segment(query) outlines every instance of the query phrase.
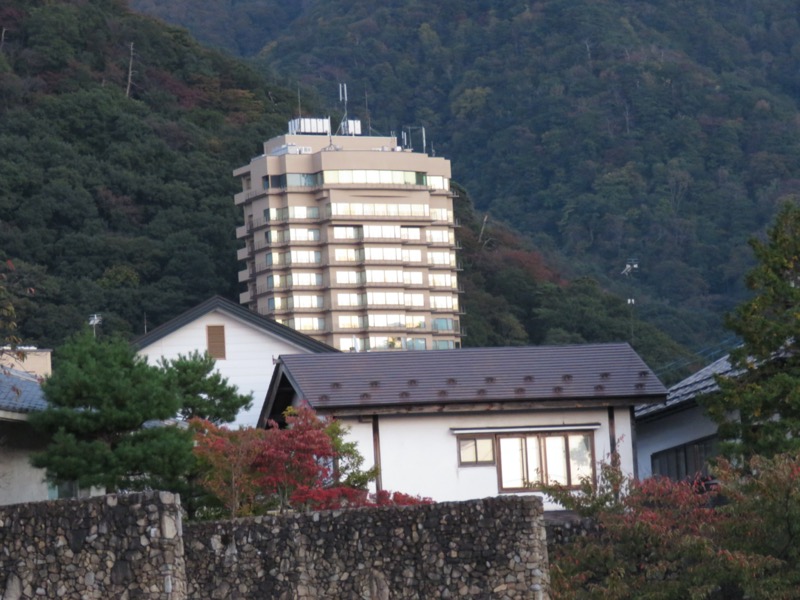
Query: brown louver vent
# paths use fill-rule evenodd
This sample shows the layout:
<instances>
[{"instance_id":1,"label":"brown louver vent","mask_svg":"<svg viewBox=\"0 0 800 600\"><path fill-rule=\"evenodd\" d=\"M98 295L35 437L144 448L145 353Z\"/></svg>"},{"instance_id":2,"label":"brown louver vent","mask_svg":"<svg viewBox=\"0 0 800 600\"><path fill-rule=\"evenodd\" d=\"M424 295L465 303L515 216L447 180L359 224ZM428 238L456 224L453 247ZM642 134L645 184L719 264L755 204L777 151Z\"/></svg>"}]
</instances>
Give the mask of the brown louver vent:
<instances>
[{"instance_id":1,"label":"brown louver vent","mask_svg":"<svg viewBox=\"0 0 800 600\"><path fill-rule=\"evenodd\" d=\"M516 387L514 391L516 395L521 395L525 393L525 388L523 387Z\"/></svg>"},{"instance_id":2,"label":"brown louver vent","mask_svg":"<svg viewBox=\"0 0 800 600\"><path fill-rule=\"evenodd\" d=\"M370 395L369 393L362 393L360 397L361 400L369 400L371 396Z\"/></svg>"},{"instance_id":3,"label":"brown louver vent","mask_svg":"<svg viewBox=\"0 0 800 600\"><path fill-rule=\"evenodd\" d=\"M340 389L341 387L341 383L338 382L334 382L331 384L331 388L334 389Z\"/></svg>"},{"instance_id":4,"label":"brown louver vent","mask_svg":"<svg viewBox=\"0 0 800 600\"><path fill-rule=\"evenodd\" d=\"M495 383L495 377L492 377L490 376L485 378L485 383L492 384L490 383Z\"/></svg>"},{"instance_id":5,"label":"brown louver vent","mask_svg":"<svg viewBox=\"0 0 800 600\"><path fill-rule=\"evenodd\" d=\"M610 373L608 372L603 372L600 374L600 378L604 380L606 380L610 378Z\"/></svg>"},{"instance_id":6,"label":"brown louver vent","mask_svg":"<svg viewBox=\"0 0 800 600\"><path fill-rule=\"evenodd\" d=\"M635 385L635 389L638 390L644 390L646 386L645 385L644 383L636 383Z\"/></svg>"},{"instance_id":7,"label":"brown louver vent","mask_svg":"<svg viewBox=\"0 0 800 600\"><path fill-rule=\"evenodd\" d=\"M403 391L399 393L400 397L401 398L406 399L410 397L410 396L409 392L405 391Z\"/></svg>"},{"instance_id":8,"label":"brown louver vent","mask_svg":"<svg viewBox=\"0 0 800 600\"><path fill-rule=\"evenodd\" d=\"M645 370L639 372L639 377L641 378L645 378L649 376L649 372Z\"/></svg>"},{"instance_id":9,"label":"brown louver vent","mask_svg":"<svg viewBox=\"0 0 800 600\"><path fill-rule=\"evenodd\" d=\"M563 392L563 388L560 386L556 386L552 389L555 394L559 394Z\"/></svg>"},{"instance_id":10,"label":"brown louver vent","mask_svg":"<svg viewBox=\"0 0 800 600\"><path fill-rule=\"evenodd\" d=\"M324 402L328 401L329 400L329 396L325 394L319 396L319 401Z\"/></svg>"},{"instance_id":11,"label":"brown louver vent","mask_svg":"<svg viewBox=\"0 0 800 600\"><path fill-rule=\"evenodd\" d=\"M599 384L594 387L595 392L599 392L598 393L605 391L605 387L601 384Z\"/></svg>"},{"instance_id":12,"label":"brown louver vent","mask_svg":"<svg viewBox=\"0 0 800 600\"><path fill-rule=\"evenodd\" d=\"M370 387L373 388L377 388L380 386L380 382L376 380L374 380L370 382Z\"/></svg>"},{"instance_id":13,"label":"brown louver vent","mask_svg":"<svg viewBox=\"0 0 800 600\"><path fill-rule=\"evenodd\" d=\"M562 381L567 382L571 381L573 377L572 376L571 374L564 374L562 377Z\"/></svg>"},{"instance_id":14,"label":"brown louver vent","mask_svg":"<svg viewBox=\"0 0 800 600\"><path fill-rule=\"evenodd\" d=\"M524 381L528 383L534 381L534 376L530 375L526 375L524 378Z\"/></svg>"},{"instance_id":15,"label":"brown louver vent","mask_svg":"<svg viewBox=\"0 0 800 600\"><path fill-rule=\"evenodd\" d=\"M455 378L448 378L447 380L447 384L450 385L456 385L457 382Z\"/></svg>"},{"instance_id":16,"label":"brown louver vent","mask_svg":"<svg viewBox=\"0 0 800 600\"><path fill-rule=\"evenodd\" d=\"M486 391L486 390L482 388L477 390L477 395L480 396L485 396L487 392Z\"/></svg>"},{"instance_id":17,"label":"brown louver vent","mask_svg":"<svg viewBox=\"0 0 800 600\"><path fill-rule=\"evenodd\" d=\"M437 397L446 397L447 395L447 391L445 390L440 390L437 395L439 396Z\"/></svg>"},{"instance_id":18,"label":"brown louver vent","mask_svg":"<svg viewBox=\"0 0 800 600\"><path fill-rule=\"evenodd\" d=\"M417 381L416 379L412 379L408 380L408 385L411 386L416 386L418 382Z\"/></svg>"}]
</instances>

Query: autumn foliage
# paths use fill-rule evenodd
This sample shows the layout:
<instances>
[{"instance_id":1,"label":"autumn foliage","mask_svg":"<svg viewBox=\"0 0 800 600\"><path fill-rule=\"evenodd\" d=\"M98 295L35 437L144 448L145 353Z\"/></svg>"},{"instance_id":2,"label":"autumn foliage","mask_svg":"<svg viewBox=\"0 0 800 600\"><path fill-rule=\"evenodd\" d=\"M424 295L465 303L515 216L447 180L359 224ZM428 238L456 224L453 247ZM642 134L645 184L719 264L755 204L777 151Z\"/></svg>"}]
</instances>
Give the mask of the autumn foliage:
<instances>
[{"instance_id":1,"label":"autumn foliage","mask_svg":"<svg viewBox=\"0 0 800 600\"><path fill-rule=\"evenodd\" d=\"M431 500L394 492L381 491L370 494L366 486L376 473L374 469L363 471L358 470L362 460L357 454L352 443L344 442L345 429L337 421L319 418L310 406L304 405L286 413L287 428L280 428L276 422L270 422L267 429L246 428L231 430L203 420L195 420L191 423L195 431L195 453L203 466L202 486L222 504L225 515L232 517L258 514L270 510L314 510L427 503ZM341 464L352 466L343 472Z\"/></svg>"},{"instance_id":2,"label":"autumn foliage","mask_svg":"<svg viewBox=\"0 0 800 600\"><path fill-rule=\"evenodd\" d=\"M756 457L740 469L722 460L717 466L714 481L671 481L662 477L638 481L628 480L614 467L606 467L600 479L600 489L608 475L625 481L617 498L596 492L574 494L553 487L548 492L567 507L591 516L597 524L597 531L568 544L556 547L550 557L553 599L600 598L718 599L797 598L800 580L800 553L797 542L800 535L800 455L781 455L771 459Z\"/></svg>"}]
</instances>

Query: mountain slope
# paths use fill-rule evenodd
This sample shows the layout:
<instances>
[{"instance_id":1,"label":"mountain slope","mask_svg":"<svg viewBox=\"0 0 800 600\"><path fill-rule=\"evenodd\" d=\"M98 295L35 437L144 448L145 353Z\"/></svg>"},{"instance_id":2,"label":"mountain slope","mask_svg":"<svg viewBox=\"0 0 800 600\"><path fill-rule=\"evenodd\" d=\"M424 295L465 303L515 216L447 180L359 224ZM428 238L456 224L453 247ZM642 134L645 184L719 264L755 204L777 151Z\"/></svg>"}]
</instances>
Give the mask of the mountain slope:
<instances>
[{"instance_id":1,"label":"mountain slope","mask_svg":"<svg viewBox=\"0 0 800 600\"><path fill-rule=\"evenodd\" d=\"M684 342L698 347L723 338L719 316L743 298L742 273L753 263L745 240L763 229L783 201L794 199L800 190L800 140L798 129L800 3L796 0L621 2L586 0L546 0L532 3L513 0L373 1L309 0L298 13L276 17L283 29L270 28L258 59L266 69L300 80L332 99L337 81L350 83L350 113L365 117L383 133L406 126L424 126L432 148L453 160L455 178L467 187L477 206L527 234L544 253L560 255L570 274L592 274L605 286L637 298L637 310ZM150 10L173 13L195 1L147 1ZM618 276L628 259L637 257L640 267L635 280ZM251 3L218 6L220 11L249 13ZM209 29L198 18L190 25L201 34ZM421 145L418 130L412 131L415 145Z\"/></svg>"},{"instance_id":2,"label":"mountain slope","mask_svg":"<svg viewBox=\"0 0 800 600\"><path fill-rule=\"evenodd\" d=\"M0 65L0 254L14 265L6 267L8 283L17 294L18 321L26 343L56 344L87 321L89 314L102 313L106 330L126 335L143 331L146 322L159 323L217 292L231 296L237 291L234 229L238 218L231 199L236 187L230 169L258 152L260 141L282 130L290 112L285 91L268 87L256 74L237 61L203 49L185 33L131 13L119 2L55 3L43 2L5 2L0 10L0 20L5 32ZM128 66L132 75L128 93Z\"/></svg>"},{"instance_id":3,"label":"mountain slope","mask_svg":"<svg viewBox=\"0 0 800 600\"><path fill-rule=\"evenodd\" d=\"M231 199L236 185L230 170L259 152L262 141L284 130L295 94L270 85L240 62L200 47L184 32L132 14L116 1L19 3L0 7L0 22L6 30L0 60L0 258L6 261L0 279L15 295L21 337L27 344L56 345L86 323L90 314L101 313L104 319L98 333L132 335L163 322L216 293L235 298L238 291L235 228L241 218ZM458 188L457 206L463 250L467 345L630 341L656 369L689 354L652 327L640 322L621 298L606 293L591 280L567 282L530 244L491 219L487 224L474 210L466 190Z\"/></svg>"}]
</instances>

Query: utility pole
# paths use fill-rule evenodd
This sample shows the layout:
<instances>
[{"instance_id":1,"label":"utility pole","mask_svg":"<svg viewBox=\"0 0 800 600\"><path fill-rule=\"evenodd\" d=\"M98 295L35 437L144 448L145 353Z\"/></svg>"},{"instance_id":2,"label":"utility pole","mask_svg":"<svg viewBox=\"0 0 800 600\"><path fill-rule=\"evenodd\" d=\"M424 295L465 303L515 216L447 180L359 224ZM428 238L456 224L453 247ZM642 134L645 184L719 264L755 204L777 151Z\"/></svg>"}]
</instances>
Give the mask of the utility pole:
<instances>
[{"instance_id":1,"label":"utility pole","mask_svg":"<svg viewBox=\"0 0 800 600\"><path fill-rule=\"evenodd\" d=\"M627 302L630 309L629 320L630 333L629 340L630 345L633 346L634 342L634 323L635 301L635 297L628 297ZM626 262L626 266L620 274L629 277L639 269L639 261L635 258L629 258Z\"/></svg>"},{"instance_id":2,"label":"utility pole","mask_svg":"<svg viewBox=\"0 0 800 600\"><path fill-rule=\"evenodd\" d=\"M102 316L99 314L92 314L89 318L89 323L93 328L93 334L96 339L96 326L102 323Z\"/></svg>"},{"instance_id":3,"label":"utility pole","mask_svg":"<svg viewBox=\"0 0 800 600\"><path fill-rule=\"evenodd\" d=\"M132 83L133 64L134 52L134 44L132 41L130 44L130 50L129 63L127 83L126 92L126 97L129 97Z\"/></svg>"}]
</instances>

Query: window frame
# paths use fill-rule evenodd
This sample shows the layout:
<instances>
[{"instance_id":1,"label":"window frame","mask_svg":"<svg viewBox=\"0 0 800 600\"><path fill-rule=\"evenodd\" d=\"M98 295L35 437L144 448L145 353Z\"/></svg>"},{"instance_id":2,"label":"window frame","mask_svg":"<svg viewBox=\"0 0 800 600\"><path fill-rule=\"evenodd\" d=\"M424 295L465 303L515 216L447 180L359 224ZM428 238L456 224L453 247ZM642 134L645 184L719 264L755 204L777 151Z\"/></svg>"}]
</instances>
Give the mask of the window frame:
<instances>
[{"instance_id":1,"label":"window frame","mask_svg":"<svg viewBox=\"0 0 800 600\"><path fill-rule=\"evenodd\" d=\"M541 426L537 425L496 427L462 428L450 429L457 439L458 467L495 466L499 494L508 493L534 492L541 490L542 482L551 479L548 472L546 439L561 438L564 452L564 461L559 465L563 470L566 482L563 487L570 490L579 489L581 474L574 473L570 458L570 436L588 437L588 445L590 469L589 475L595 482L597 475L596 442L595 434L600 427L600 423ZM504 487L503 482L503 456L502 439L515 439L522 440L522 447L527 451L522 463L523 479L529 483L521 487ZM492 462L482 461L477 464L461 461L461 440L489 438L493 440L493 450L494 458ZM530 463L527 453L531 443L528 438L535 438L536 456L535 464L542 465L541 482L539 477L530 480ZM507 462L507 469L512 466Z\"/></svg>"},{"instance_id":2,"label":"window frame","mask_svg":"<svg viewBox=\"0 0 800 600\"><path fill-rule=\"evenodd\" d=\"M655 477L664 477L676 481L680 481L691 480L697 477L704 477L708 476L708 468L709 460L719 455L719 437L715 434L680 444L654 452L650 455L651 471L651 475ZM656 464L663 458L667 458L671 454L677 458L682 451L683 455L683 468L685 473L681 478L679 472L676 473L674 478L671 473L656 472L662 470L656 468ZM710 452L702 459L703 468L695 473L689 473L689 453L695 449L704 446L710 443Z\"/></svg>"},{"instance_id":3,"label":"window frame","mask_svg":"<svg viewBox=\"0 0 800 600\"><path fill-rule=\"evenodd\" d=\"M571 472L571 467L568 455L569 451L569 435L585 435L589 437L589 443L591 470L591 479L596 482L596 470L594 430L586 429L578 429L575 430L541 431L509 433L496 433L498 493L514 493L535 491L540 490L543 485L542 481L547 481L547 453L546 444L541 441L550 438L560 437L564 439L565 447L567 454L567 459L564 464L567 482L563 487L570 490L579 489L581 480L574 481ZM526 439L530 437L537 437L538 457L538 464L542 465L544 471L541 476L541 480L531 481L529 477L527 461L525 467L526 471L525 475L529 485L521 487L507 488L503 486L503 464L500 438L511 438Z\"/></svg>"},{"instance_id":4,"label":"window frame","mask_svg":"<svg viewBox=\"0 0 800 600\"><path fill-rule=\"evenodd\" d=\"M490 434L460 434L456 436L457 438L457 443L456 447L459 467L473 468L474 467L493 466L497 464L497 446L496 435ZM492 459L489 461L484 461L478 460L477 445L477 440L487 439L492 441ZM474 441L476 444L476 460L465 462L462 459L461 444L465 441Z\"/></svg>"}]
</instances>

